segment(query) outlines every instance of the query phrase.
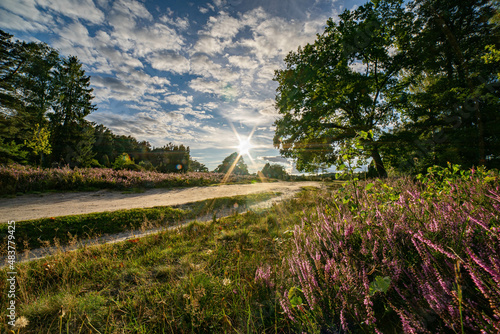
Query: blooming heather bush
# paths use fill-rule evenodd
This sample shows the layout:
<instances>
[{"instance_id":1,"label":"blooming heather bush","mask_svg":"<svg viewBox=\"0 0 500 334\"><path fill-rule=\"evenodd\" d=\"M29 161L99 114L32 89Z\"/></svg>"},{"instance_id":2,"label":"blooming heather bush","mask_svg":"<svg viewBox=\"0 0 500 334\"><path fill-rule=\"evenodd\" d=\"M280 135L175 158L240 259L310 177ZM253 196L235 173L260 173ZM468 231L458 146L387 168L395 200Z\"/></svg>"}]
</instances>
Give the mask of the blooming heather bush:
<instances>
[{"instance_id":1,"label":"blooming heather bush","mask_svg":"<svg viewBox=\"0 0 500 334\"><path fill-rule=\"evenodd\" d=\"M272 274L272 269L270 265L265 265L258 268L257 268L255 276L255 282L257 282L265 285L269 287L269 288L273 288L274 287L274 283L271 278Z\"/></svg>"},{"instance_id":2,"label":"blooming heather bush","mask_svg":"<svg viewBox=\"0 0 500 334\"><path fill-rule=\"evenodd\" d=\"M385 333L389 332L422 333L500 333L500 191L498 174L487 173L482 170L465 173L454 170L432 169L430 174L415 182L408 178L370 183L348 184L335 194L330 205L321 205L315 214L306 217L294 230L288 255L283 260L283 274L277 285L282 309L297 326L313 331L317 328L333 331ZM262 268L256 274L261 281L268 281L269 274Z\"/></svg>"},{"instance_id":3,"label":"blooming heather bush","mask_svg":"<svg viewBox=\"0 0 500 334\"><path fill-rule=\"evenodd\" d=\"M0 166L0 187L4 194L14 194L21 192L52 190L74 190L92 188L124 189L137 187L148 188L193 186L207 185L221 182L225 174L193 172L178 174L167 174L149 171L140 171L118 170L99 168L78 168L72 169L68 167L46 169L17 165ZM235 182L253 179L251 176L232 175L227 182Z\"/></svg>"}]
</instances>

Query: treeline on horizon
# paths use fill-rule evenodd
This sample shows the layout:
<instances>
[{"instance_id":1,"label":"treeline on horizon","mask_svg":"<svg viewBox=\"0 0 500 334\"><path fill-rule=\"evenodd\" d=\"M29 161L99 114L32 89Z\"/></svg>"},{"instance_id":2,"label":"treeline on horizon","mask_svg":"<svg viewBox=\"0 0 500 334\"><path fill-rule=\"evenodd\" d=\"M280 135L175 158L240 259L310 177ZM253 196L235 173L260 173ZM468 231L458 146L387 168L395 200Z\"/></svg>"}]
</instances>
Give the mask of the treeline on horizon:
<instances>
[{"instance_id":1,"label":"treeline on horizon","mask_svg":"<svg viewBox=\"0 0 500 334\"><path fill-rule=\"evenodd\" d=\"M74 167L112 167L118 169L143 169L166 172L209 171L204 165L190 158L189 146L169 144L154 149L148 141L139 141L132 136L116 135L109 129L102 125L87 121L85 117L96 110L90 85L90 77L86 75L79 60L75 56L64 57L58 51L43 43L29 42L14 40L12 35L0 30L0 164L15 163L37 165L45 167L67 166Z\"/></svg>"}]
</instances>

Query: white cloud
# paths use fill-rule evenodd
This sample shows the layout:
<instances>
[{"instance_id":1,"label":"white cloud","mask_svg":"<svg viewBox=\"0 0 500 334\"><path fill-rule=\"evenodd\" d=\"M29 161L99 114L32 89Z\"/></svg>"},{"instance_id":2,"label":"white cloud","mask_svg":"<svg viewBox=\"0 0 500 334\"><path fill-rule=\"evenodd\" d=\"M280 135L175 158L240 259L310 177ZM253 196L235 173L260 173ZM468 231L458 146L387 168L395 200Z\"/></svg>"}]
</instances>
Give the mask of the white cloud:
<instances>
[{"instance_id":1,"label":"white cloud","mask_svg":"<svg viewBox=\"0 0 500 334\"><path fill-rule=\"evenodd\" d=\"M148 111L153 112L157 112L161 111L161 106L158 102L150 100L143 99L139 101L133 101L130 103L125 104L125 107L126 106L132 110L136 110L141 112Z\"/></svg>"},{"instance_id":2,"label":"white cloud","mask_svg":"<svg viewBox=\"0 0 500 334\"><path fill-rule=\"evenodd\" d=\"M97 24L104 22L104 13L96 7L92 0L37 0L37 4L41 7L44 7L61 14L74 19L82 19L92 23Z\"/></svg>"},{"instance_id":3,"label":"white cloud","mask_svg":"<svg viewBox=\"0 0 500 334\"><path fill-rule=\"evenodd\" d=\"M220 7L226 4L226 0L215 0L213 1L215 6L218 7Z\"/></svg>"},{"instance_id":4,"label":"white cloud","mask_svg":"<svg viewBox=\"0 0 500 334\"><path fill-rule=\"evenodd\" d=\"M129 87L120 80L116 78L112 77L107 77L97 76L95 75L91 77L91 81L94 87L95 86L101 88L107 88L114 91L119 92L130 94L134 90L130 87Z\"/></svg>"},{"instance_id":5,"label":"white cloud","mask_svg":"<svg viewBox=\"0 0 500 334\"><path fill-rule=\"evenodd\" d=\"M109 22L113 29L110 35L113 45L126 51L130 51L137 57L142 57L152 52L160 50L180 50L184 42L182 37L172 28L162 23L157 23L145 24L152 20L152 16L142 4L135 1L126 1L122 0L114 3L113 7L109 15ZM146 22L140 20L146 20Z\"/></svg>"},{"instance_id":6,"label":"white cloud","mask_svg":"<svg viewBox=\"0 0 500 334\"><path fill-rule=\"evenodd\" d=\"M199 149L221 147L224 142L227 144L227 136L232 134L225 130L223 138L213 135L218 132L221 134L222 130L205 125L200 120L212 117L199 111L187 107L178 109L172 112L167 112L156 110L142 111L128 115L105 112L96 112L87 117L90 120L104 125L109 128L115 133L121 135L131 135L140 140L147 140L154 146L162 146L170 142L182 144ZM186 115L195 116L195 119L189 119L185 117Z\"/></svg>"},{"instance_id":7,"label":"white cloud","mask_svg":"<svg viewBox=\"0 0 500 334\"><path fill-rule=\"evenodd\" d=\"M148 26L137 27L134 20L127 19L121 20L120 18L119 22L113 21L114 29L111 35L112 41L115 46L127 51L131 51L137 57L142 57L152 52L160 50L173 50L178 51L184 43L183 38L173 29L164 24L158 23Z\"/></svg>"},{"instance_id":8,"label":"white cloud","mask_svg":"<svg viewBox=\"0 0 500 334\"><path fill-rule=\"evenodd\" d=\"M166 86L171 85L167 78L155 76L151 76L143 71L131 68L124 67L122 70L118 70L114 77L102 77L98 75L91 76L91 81L95 89L95 97L94 102L101 103L105 106L110 100L125 101L130 101L139 107L146 106L151 109L151 103L141 104L148 100L154 99L159 100L153 95L158 94L165 94L167 90ZM160 104L156 104L154 110L161 110Z\"/></svg>"},{"instance_id":9,"label":"white cloud","mask_svg":"<svg viewBox=\"0 0 500 334\"><path fill-rule=\"evenodd\" d=\"M224 12L220 12L217 17L211 16L207 22L205 30L200 33L205 34L215 37L213 38L229 39L233 38L244 25L242 21L230 16Z\"/></svg>"},{"instance_id":10,"label":"white cloud","mask_svg":"<svg viewBox=\"0 0 500 334\"><path fill-rule=\"evenodd\" d=\"M149 57L149 61L152 67L158 70L167 71L180 74L189 72L190 68L190 63L188 59L174 52L163 52L161 53L156 53Z\"/></svg>"},{"instance_id":11,"label":"white cloud","mask_svg":"<svg viewBox=\"0 0 500 334\"><path fill-rule=\"evenodd\" d=\"M113 3L113 11L114 11L123 15L135 18L143 18L149 20L151 20L153 17L142 3L134 0L118 0Z\"/></svg>"},{"instance_id":12,"label":"white cloud","mask_svg":"<svg viewBox=\"0 0 500 334\"><path fill-rule=\"evenodd\" d=\"M208 34L200 35L197 41L192 50L192 53L204 53L210 55L214 55L223 51L225 47L225 43L215 38Z\"/></svg>"},{"instance_id":13,"label":"white cloud","mask_svg":"<svg viewBox=\"0 0 500 334\"><path fill-rule=\"evenodd\" d=\"M270 118L261 114L253 108L243 105L238 105L236 106L232 105L221 109L220 111L223 116L229 121L234 123L238 123L240 122L248 126L257 126L269 123Z\"/></svg>"},{"instance_id":14,"label":"white cloud","mask_svg":"<svg viewBox=\"0 0 500 334\"><path fill-rule=\"evenodd\" d=\"M205 103L200 106L204 109L207 109L211 111L212 111L218 108L219 105L217 103L213 102L207 102L209 103Z\"/></svg>"},{"instance_id":15,"label":"white cloud","mask_svg":"<svg viewBox=\"0 0 500 334\"><path fill-rule=\"evenodd\" d=\"M216 16L212 16L210 17L202 30L198 31L198 39L193 48L192 53L204 53L210 55L222 53L224 49L232 45L233 39L246 24L245 21L231 16L225 12L221 12Z\"/></svg>"},{"instance_id":16,"label":"white cloud","mask_svg":"<svg viewBox=\"0 0 500 334\"><path fill-rule=\"evenodd\" d=\"M171 94L164 97L165 102L167 102L173 105L181 105L179 106L185 105L190 106L193 101L193 97L192 96L188 96L184 94L183 95L179 94Z\"/></svg>"},{"instance_id":17,"label":"white cloud","mask_svg":"<svg viewBox=\"0 0 500 334\"><path fill-rule=\"evenodd\" d=\"M366 65L361 62L362 61L356 61L358 62L353 62L348 65L351 70L358 73L365 73L366 71Z\"/></svg>"},{"instance_id":18,"label":"white cloud","mask_svg":"<svg viewBox=\"0 0 500 334\"><path fill-rule=\"evenodd\" d=\"M53 24L53 20L51 16L42 12L37 8L34 0L4 0L0 2L0 6L3 10L0 9L0 27L10 30L33 31L47 31L49 26Z\"/></svg>"},{"instance_id":19,"label":"white cloud","mask_svg":"<svg viewBox=\"0 0 500 334\"><path fill-rule=\"evenodd\" d=\"M0 9L0 27L6 30L34 31L46 31L48 30L47 26L30 20L27 20L22 17L17 15L13 15L13 14L2 9Z\"/></svg>"},{"instance_id":20,"label":"white cloud","mask_svg":"<svg viewBox=\"0 0 500 334\"><path fill-rule=\"evenodd\" d=\"M185 144L193 141L197 138L196 133L193 129L199 128L201 124L195 121L189 120L179 113L169 113L158 111L146 111L137 113L130 115L120 115L112 113L93 113L88 118L93 121L103 124L117 134L124 135L131 135L140 140L147 140L155 146L162 146L171 141Z\"/></svg>"},{"instance_id":21,"label":"white cloud","mask_svg":"<svg viewBox=\"0 0 500 334\"><path fill-rule=\"evenodd\" d=\"M143 66L142 62L138 59L134 57L126 52L123 52L107 46L100 46L97 50L98 53L104 55L107 59L113 66L115 69L119 69L121 67L142 68Z\"/></svg>"},{"instance_id":22,"label":"white cloud","mask_svg":"<svg viewBox=\"0 0 500 334\"><path fill-rule=\"evenodd\" d=\"M175 19L167 15L164 15L160 17L160 21L162 22L178 28L181 30L186 30L189 28L190 24L189 20L187 17L183 18L179 17L175 18Z\"/></svg>"},{"instance_id":23,"label":"white cloud","mask_svg":"<svg viewBox=\"0 0 500 334\"><path fill-rule=\"evenodd\" d=\"M235 80L238 78L238 74L232 71L228 68L222 67L222 65L218 64L211 60L208 56L204 55L196 55L191 58L191 73L197 75L203 76L205 78L210 79L214 79L226 82Z\"/></svg>"},{"instance_id":24,"label":"white cloud","mask_svg":"<svg viewBox=\"0 0 500 334\"><path fill-rule=\"evenodd\" d=\"M252 32L252 38L245 38L238 42L239 45L246 48L258 58L262 63L276 57L282 58L291 51L296 50L299 45L304 45L309 42L313 42L316 36L316 33L320 32L326 21L326 17L319 18L315 20L306 22L298 21L290 21L277 17L271 17L267 15L260 10L256 10L257 16L255 18L244 16Z\"/></svg>"},{"instance_id":25,"label":"white cloud","mask_svg":"<svg viewBox=\"0 0 500 334\"><path fill-rule=\"evenodd\" d=\"M257 77L256 82L261 83L269 83L273 80L274 76L274 72L279 68L279 63L273 63L269 64L266 64L260 67L258 72L257 73Z\"/></svg>"},{"instance_id":26,"label":"white cloud","mask_svg":"<svg viewBox=\"0 0 500 334\"><path fill-rule=\"evenodd\" d=\"M238 67L242 69L254 69L258 67L259 66L258 62L250 57L246 56L239 56L233 55L235 56L227 56L227 58L230 64L234 66Z\"/></svg>"},{"instance_id":27,"label":"white cloud","mask_svg":"<svg viewBox=\"0 0 500 334\"><path fill-rule=\"evenodd\" d=\"M197 78L192 80L189 82L189 87L194 90L205 93L220 95L222 94L223 89L223 85L219 82L215 81L211 81L201 78Z\"/></svg>"},{"instance_id":28,"label":"white cloud","mask_svg":"<svg viewBox=\"0 0 500 334\"><path fill-rule=\"evenodd\" d=\"M288 159L280 156L260 156L262 157L258 157L257 159L266 161L274 163L279 163L283 164L290 165L290 163Z\"/></svg>"},{"instance_id":29,"label":"white cloud","mask_svg":"<svg viewBox=\"0 0 500 334\"><path fill-rule=\"evenodd\" d=\"M205 111L199 110L194 110L190 107L183 107L185 108L181 108L175 111L172 112L177 113L179 113L183 115L188 115L193 116L198 119L209 119L213 118L213 116L206 114Z\"/></svg>"},{"instance_id":30,"label":"white cloud","mask_svg":"<svg viewBox=\"0 0 500 334\"><path fill-rule=\"evenodd\" d=\"M60 29L56 29L60 37L59 41L55 43L54 47L61 47L62 44L69 45L80 45L89 48L93 47L93 42L89 35L89 33L87 29L84 25L79 22L73 22L73 23ZM66 41L62 43L61 39Z\"/></svg>"}]
</instances>

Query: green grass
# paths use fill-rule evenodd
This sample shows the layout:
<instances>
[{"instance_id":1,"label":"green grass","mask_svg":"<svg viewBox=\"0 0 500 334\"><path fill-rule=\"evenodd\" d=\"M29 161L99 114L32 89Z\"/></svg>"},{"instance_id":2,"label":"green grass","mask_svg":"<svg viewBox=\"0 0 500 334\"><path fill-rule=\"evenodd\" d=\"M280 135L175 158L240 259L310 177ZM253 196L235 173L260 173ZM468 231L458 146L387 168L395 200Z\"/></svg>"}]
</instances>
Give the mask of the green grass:
<instances>
[{"instance_id":1,"label":"green grass","mask_svg":"<svg viewBox=\"0 0 500 334\"><path fill-rule=\"evenodd\" d=\"M475 234L467 241L490 251L493 257L498 253L497 223L497 192L487 191L498 178L473 179L466 175L459 175L464 182L457 182L456 198L448 194L449 182L414 185L409 179L375 181L371 183L349 184L337 190L338 184L334 183L320 189L306 187L294 200L281 203L264 212L237 214L203 223L195 222L155 234L118 243L86 247L73 252L59 253L41 260L16 264L16 308L18 317L30 321L19 333L301 333L340 333L339 327L353 333L372 333L376 325L382 333L408 332L398 310L422 317L422 328L431 332L446 332L446 315L435 313L433 304L427 304L420 280L427 279L428 285L438 288L447 282L450 295L458 291L460 319L453 318L455 329L460 325L475 328L470 322L462 322L462 314L470 320L479 309L478 328L491 332L494 325L482 322L497 311L498 287L491 273L483 268L486 260L477 261L462 254L456 264L444 251L465 240L458 230L459 243L451 240L441 246L434 244L444 238L438 237L424 243L430 247L423 257L410 238L428 227L430 238L435 235L431 225L425 226L411 210L425 209L428 215L435 214L430 220L448 226L446 219L457 222L462 205L472 214L484 214L484 224L464 220ZM198 213L210 216L217 207L234 206L233 198L214 200L177 208L186 215ZM9 329L6 323L7 298L0 298L0 331ZM1 295L7 295L7 268L0 271ZM433 274L423 278L417 273L425 271L432 256ZM469 198L475 205L465 205L462 196L470 188ZM316 295L316 304L309 304L307 289ZM456 301L443 298L443 305L457 308ZM485 297L476 287L478 283L492 293ZM366 319L370 314L376 317L376 322L369 323ZM478 275L470 276L468 268L476 268ZM401 268L412 268L400 278ZM447 208L457 206L454 217ZM410 294L404 300L398 290ZM446 200L449 205L439 206L439 200ZM437 315L426 324L428 314ZM381 233L379 238L368 234ZM434 278L442 275L442 282ZM323 263L321 256L329 257ZM261 279L256 280L257 269Z\"/></svg>"},{"instance_id":2,"label":"green grass","mask_svg":"<svg viewBox=\"0 0 500 334\"><path fill-rule=\"evenodd\" d=\"M254 281L256 268L264 263L277 266L289 234L284 232L299 222L305 210L313 209L317 199L317 189L300 193L299 198L288 203L275 206L267 212L239 214L205 223L194 222L182 228L169 230L139 239L119 243L85 248L71 253L60 253L50 258L17 265L17 315L26 317L30 323L20 333L212 333L231 332L246 333L291 331L290 323L280 312L274 291ZM1 320L5 321L6 298L0 300ZM6 282L6 270L1 270L0 281ZM196 210L202 211L207 210L200 205ZM221 200L229 204L234 200Z\"/></svg>"},{"instance_id":3,"label":"green grass","mask_svg":"<svg viewBox=\"0 0 500 334\"><path fill-rule=\"evenodd\" d=\"M18 250L32 249L44 246L55 241L60 245L66 245L79 239L93 238L106 234L111 234L125 231L174 225L183 220L195 218L213 211L225 208L243 207L280 195L274 191L254 194L205 200L177 207L158 207L138 209L120 210L111 212L93 213L88 214L54 217L16 222L16 229L15 233ZM0 224L0 239L3 245L7 243L7 224Z\"/></svg>"}]
</instances>

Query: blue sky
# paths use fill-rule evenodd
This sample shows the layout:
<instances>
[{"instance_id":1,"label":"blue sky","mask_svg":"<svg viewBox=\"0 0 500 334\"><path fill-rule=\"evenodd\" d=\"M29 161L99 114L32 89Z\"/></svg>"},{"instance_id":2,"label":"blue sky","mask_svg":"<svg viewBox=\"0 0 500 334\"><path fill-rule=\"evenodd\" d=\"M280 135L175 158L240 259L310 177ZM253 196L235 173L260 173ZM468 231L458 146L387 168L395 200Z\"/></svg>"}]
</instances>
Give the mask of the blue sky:
<instances>
[{"instance_id":1,"label":"blue sky","mask_svg":"<svg viewBox=\"0 0 500 334\"><path fill-rule=\"evenodd\" d=\"M273 123L277 116L273 105L277 83L273 81L274 71L284 66L283 58L297 47L314 41L316 34L322 32L327 19L364 2L321 0L232 0L194 1L85 0L1 0L0 5L0 28L19 39L31 41L42 41L59 50L61 54L77 56L90 76L97 108L87 119L109 127L114 133L133 136L140 140L148 140L155 148L171 142L189 146L193 157L213 169L229 154L236 151L239 143L235 130L243 140L253 132L249 154L253 157L243 156L251 172L259 171L267 161L287 163L272 146Z\"/></svg>"}]
</instances>

